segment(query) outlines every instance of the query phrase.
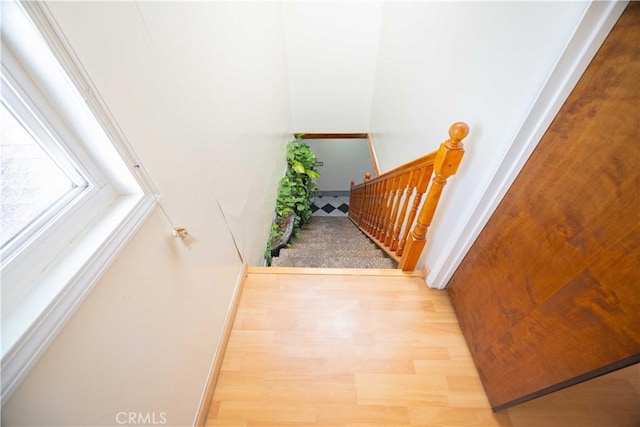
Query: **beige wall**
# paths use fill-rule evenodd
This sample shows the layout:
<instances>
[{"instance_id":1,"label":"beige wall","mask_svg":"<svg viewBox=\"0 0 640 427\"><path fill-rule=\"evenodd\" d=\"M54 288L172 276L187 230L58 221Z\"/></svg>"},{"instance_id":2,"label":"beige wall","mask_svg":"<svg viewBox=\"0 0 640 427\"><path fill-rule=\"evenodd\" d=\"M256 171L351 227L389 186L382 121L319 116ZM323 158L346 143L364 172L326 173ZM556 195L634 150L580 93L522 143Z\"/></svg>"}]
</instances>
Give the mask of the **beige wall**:
<instances>
[{"instance_id":1,"label":"beige wall","mask_svg":"<svg viewBox=\"0 0 640 427\"><path fill-rule=\"evenodd\" d=\"M278 4L180 3L84 3L49 3L49 7L143 164L163 195L162 203L176 225L187 227L200 241L190 252L170 235L171 228L160 210L156 210L121 253L2 410L2 425L116 425L118 412L154 413L157 422L163 413L168 425L192 425L242 266L215 199L220 201L243 255L250 264L260 264L269 230L278 181L284 168L284 146L292 130L281 9Z\"/></svg>"},{"instance_id":2,"label":"beige wall","mask_svg":"<svg viewBox=\"0 0 640 427\"><path fill-rule=\"evenodd\" d=\"M366 139L320 139L316 140L305 140L316 155L318 161L324 164L318 168L321 175L317 180L317 184L320 191L349 191L351 179L358 183L362 181L365 172L369 172L373 174L372 166L368 144Z\"/></svg>"},{"instance_id":3,"label":"beige wall","mask_svg":"<svg viewBox=\"0 0 640 427\"><path fill-rule=\"evenodd\" d=\"M287 56L295 132L326 132L347 131L362 132L368 130L382 13L382 1L340 1L336 2L320 1L290 1L283 4Z\"/></svg>"}]
</instances>

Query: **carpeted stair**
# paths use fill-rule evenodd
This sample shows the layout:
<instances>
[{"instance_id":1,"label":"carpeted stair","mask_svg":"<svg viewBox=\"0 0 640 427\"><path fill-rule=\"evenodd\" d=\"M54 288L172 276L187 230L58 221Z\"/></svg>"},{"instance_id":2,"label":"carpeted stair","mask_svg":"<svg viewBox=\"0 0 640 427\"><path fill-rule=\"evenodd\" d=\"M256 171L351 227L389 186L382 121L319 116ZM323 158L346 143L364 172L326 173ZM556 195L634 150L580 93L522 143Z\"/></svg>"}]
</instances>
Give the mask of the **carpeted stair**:
<instances>
[{"instance_id":1,"label":"carpeted stair","mask_svg":"<svg viewBox=\"0 0 640 427\"><path fill-rule=\"evenodd\" d=\"M312 217L310 223L302 228L299 239L294 242L289 248L283 248L280 252L278 257L273 258L272 266L285 267L345 268L396 268L397 264L380 249L346 217Z\"/></svg>"}]
</instances>

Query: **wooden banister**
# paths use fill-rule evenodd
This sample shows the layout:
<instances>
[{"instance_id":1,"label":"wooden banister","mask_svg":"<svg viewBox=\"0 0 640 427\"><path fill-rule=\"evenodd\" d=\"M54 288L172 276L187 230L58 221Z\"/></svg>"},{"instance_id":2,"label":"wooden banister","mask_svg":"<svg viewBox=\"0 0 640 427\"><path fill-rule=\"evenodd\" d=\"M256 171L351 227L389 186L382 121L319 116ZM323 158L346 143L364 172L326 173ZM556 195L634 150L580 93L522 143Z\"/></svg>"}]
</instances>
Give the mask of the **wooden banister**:
<instances>
[{"instance_id":1,"label":"wooden banister","mask_svg":"<svg viewBox=\"0 0 640 427\"><path fill-rule=\"evenodd\" d=\"M391 257L398 262L398 267L405 271L414 270L426 243L426 234L431 223L444 186L448 178L456 172L464 153L462 141L468 134L469 130L467 123L456 122L449 129L449 139L441 144L438 150L407 163L372 179L368 172L362 184L351 183L349 216L354 223ZM423 204L422 198L427 193Z\"/></svg>"}]
</instances>

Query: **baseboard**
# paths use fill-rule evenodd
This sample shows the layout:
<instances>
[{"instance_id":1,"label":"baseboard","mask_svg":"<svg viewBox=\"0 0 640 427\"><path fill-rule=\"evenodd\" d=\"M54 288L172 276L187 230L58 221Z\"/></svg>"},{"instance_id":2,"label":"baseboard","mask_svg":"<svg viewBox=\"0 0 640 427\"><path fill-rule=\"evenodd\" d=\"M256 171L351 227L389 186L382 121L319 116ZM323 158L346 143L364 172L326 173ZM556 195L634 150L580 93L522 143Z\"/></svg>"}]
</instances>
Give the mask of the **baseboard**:
<instances>
[{"instance_id":1,"label":"baseboard","mask_svg":"<svg viewBox=\"0 0 640 427\"><path fill-rule=\"evenodd\" d=\"M427 265L426 263L425 263L420 270L421 276L425 281L426 282L427 282L427 278L429 274L430 270Z\"/></svg>"},{"instance_id":2,"label":"baseboard","mask_svg":"<svg viewBox=\"0 0 640 427\"><path fill-rule=\"evenodd\" d=\"M226 317L222 335L217 348L204 392L200 404L194 425L196 427L204 427L206 422L211 405L216 385L225 353L236 315L247 276L249 266L244 262L242 270L238 278L233 296Z\"/></svg>"},{"instance_id":3,"label":"baseboard","mask_svg":"<svg viewBox=\"0 0 640 427\"><path fill-rule=\"evenodd\" d=\"M321 191L321 190L316 193L316 197L347 197L351 194L349 190L327 191Z\"/></svg>"}]
</instances>

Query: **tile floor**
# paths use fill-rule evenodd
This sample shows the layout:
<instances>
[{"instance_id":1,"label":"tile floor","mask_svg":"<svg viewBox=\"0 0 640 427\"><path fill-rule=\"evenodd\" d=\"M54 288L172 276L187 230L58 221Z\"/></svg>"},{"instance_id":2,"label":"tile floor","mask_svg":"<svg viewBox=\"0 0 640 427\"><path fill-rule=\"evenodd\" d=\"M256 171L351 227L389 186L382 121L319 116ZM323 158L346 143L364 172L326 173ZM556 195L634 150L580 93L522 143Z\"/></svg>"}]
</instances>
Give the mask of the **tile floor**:
<instances>
[{"instance_id":1,"label":"tile floor","mask_svg":"<svg viewBox=\"0 0 640 427\"><path fill-rule=\"evenodd\" d=\"M332 217L346 217L348 213L349 196L330 196L320 195L315 197L312 204L313 216Z\"/></svg>"}]
</instances>

